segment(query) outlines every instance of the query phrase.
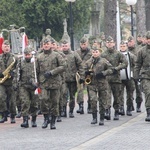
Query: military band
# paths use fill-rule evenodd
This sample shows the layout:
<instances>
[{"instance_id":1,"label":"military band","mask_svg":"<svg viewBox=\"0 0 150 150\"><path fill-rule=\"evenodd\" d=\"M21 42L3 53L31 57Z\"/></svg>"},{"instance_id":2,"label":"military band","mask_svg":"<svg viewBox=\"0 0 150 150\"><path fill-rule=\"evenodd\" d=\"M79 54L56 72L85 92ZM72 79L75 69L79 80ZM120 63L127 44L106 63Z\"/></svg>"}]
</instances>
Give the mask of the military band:
<instances>
[{"instance_id":1,"label":"military band","mask_svg":"<svg viewBox=\"0 0 150 150\"><path fill-rule=\"evenodd\" d=\"M8 116L10 116L10 123L16 123L15 116L19 119L22 115L23 121L20 127L27 128L30 126L29 121L31 115L31 127L37 127L37 117L39 108L43 116L45 122L41 125L43 129L47 128L50 124L50 129L56 129L55 121L59 122L63 121L63 117L75 118L75 111L76 103L79 106L76 115L81 114L85 115L85 104L84 95L86 91L88 96L87 103L87 113L92 113L92 118L91 125L97 124L98 120L98 111L99 113L99 126L104 125L104 119L111 120L111 111L114 107L114 116L113 120L119 120L119 115L133 116L132 111L134 111L134 98L136 102L136 112L141 112L141 104L143 100L143 96L142 91L145 95L145 105L147 113L147 116L145 120L150 122L150 82L150 31L148 31L144 37L140 34L138 35L136 44L134 37L130 36L127 41L122 41L120 44L120 51L116 50L116 44L114 39L109 36L106 40L102 39L96 39L92 41L92 45L89 45L89 39L86 37L81 38L78 49L74 51L71 51L70 42L67 38L60 41L60 43L50 36L51 30L47 28L46 33L40 43L40 48L35 54L35 50L29 45L23 50L21 58L11 53L10 41L5 40L2 45L2 54L0 54L0 123L4 123L8 120ZM136 97L134 97L134 92L136 89ZM124 110L125 103L126 101L126 111ZM126 97L124 97L124 92L126 92ZM67 113L69 110L69 116Z\"/></svg>"}]
</instances>

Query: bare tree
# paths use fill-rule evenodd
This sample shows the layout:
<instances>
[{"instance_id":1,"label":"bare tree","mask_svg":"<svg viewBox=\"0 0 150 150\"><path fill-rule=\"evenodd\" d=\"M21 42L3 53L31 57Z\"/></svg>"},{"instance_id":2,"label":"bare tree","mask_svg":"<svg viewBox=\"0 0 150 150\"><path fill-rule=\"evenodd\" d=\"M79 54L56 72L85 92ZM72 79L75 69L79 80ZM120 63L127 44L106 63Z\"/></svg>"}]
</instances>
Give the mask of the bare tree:
<instances>
[{"instance_id":1,"label":"bare tree","mask_svg":"<svg viewBox=\"0 0 150 150\"><path fill-rule=\"evenodd\" d=\"M137 21L137 34L140 33L143 35L145 34L146 30L146 18L145 5L145 1L143 0L138 0L137 2L136 9L136 13L137 19L136 17Z\"/></svg>"},{"instance_id":2,"label":"bare tree","mask_svg":"<svg viewBox=\"0 0 150 150\"><path fill-rule=\"evenodd\" d=\"M115 41L116 39L116 12L117 12L116 10L117 0L105 0L104 3L104 27L105 25L104 30L104 31L107 39L108 36L112 36L114 39Z\"/></svg>"},{"instance_id":3,"label":"bare tree","mask_svg":"<svg viewBox=\"0 0 150 150\"><path fill-rule=\"evenodd\" d=\"M146 27L147 31L150 30L150 0L145 0L146 8Z\"/></svg>"}]
</instances>

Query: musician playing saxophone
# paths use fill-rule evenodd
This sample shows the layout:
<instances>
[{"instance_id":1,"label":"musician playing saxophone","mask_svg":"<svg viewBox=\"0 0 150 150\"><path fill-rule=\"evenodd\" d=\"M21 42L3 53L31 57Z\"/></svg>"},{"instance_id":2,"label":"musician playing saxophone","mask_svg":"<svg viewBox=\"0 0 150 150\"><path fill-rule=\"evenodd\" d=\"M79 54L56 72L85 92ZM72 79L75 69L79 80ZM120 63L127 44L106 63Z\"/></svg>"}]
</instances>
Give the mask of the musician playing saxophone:
<instances>
[{"instance_id":1,"label":"musician playing saxophone","mask_svg":"<svg viewBox=\"0 0 150 150\"><path fill-rule=\"evenodd\" d=\"M8 120L7 119L8 112L10 112L10 117L11 123L15 123L15 119L16 109L15 99L13 97L14 94L13 93L12 83L13 75L14 75L13 70L15 69L16 65L16 60L15 56L11 53L10 44L8 40L5 40L2 45L2 49L3 53L0 56L0 112L2 116L1 120L0 118L0 123L3 123Z\"/></svg>"},{"instance_id":2,"label":"musician playing saxophone","mask_svg":"<svg viewBox=\"0 0 150 150\"><path fill-rule=\"evenodd\" d=\"M96 124L97 122L97 101L99 101L99 108L100 120L99 125L104 125L104 116L106 104L108 96L108 81L106 80L106 76L113 73L112 68L111 70L112 65L104 58L101 58L101 54L102 50L97 48L98 47L94 47L93 49L92 47L92 57L86 62L84 67L85 71L85 77L90 76L91 76L91 80L90 84L86 85L89 87L89 92L91 103L93 120L92 120L91 124Z\"/></svg>"}]
</instances>

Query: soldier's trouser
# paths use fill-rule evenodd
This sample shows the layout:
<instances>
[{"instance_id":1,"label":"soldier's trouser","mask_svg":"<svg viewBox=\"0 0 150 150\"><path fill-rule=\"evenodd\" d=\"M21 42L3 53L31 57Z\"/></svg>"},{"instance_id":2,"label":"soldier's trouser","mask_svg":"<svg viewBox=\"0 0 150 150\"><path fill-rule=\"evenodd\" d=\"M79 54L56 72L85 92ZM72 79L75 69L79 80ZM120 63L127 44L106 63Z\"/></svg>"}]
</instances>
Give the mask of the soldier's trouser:
<instances>
[{"instance_id":1,"label":"soldier's trouser","mask_svg":"<svg viewBox=\"0 0 150 150\"><path fill-rule=\"evenodd\" d=\"M143 100L142 96L142 92L138 83L135 79L134 81L135 82L136 96L136 103L141 103Z\"/></svg>"},{"instance_id":2,"label":"soldier's trouser","mask_svg":"<svg viewBox=\"0 0 150 150\"><path fill-rule=\"evenodd\" d=\"M0 112L4 112L7 111L7 99L9 103L9 109L8 112L9 110L11 114L14 115L16 114L16 102L14 96L14 92L12 88L12 86L8 86L0 85Z\"/></svg>"},{"instance_id":3,"label":"soldier's trouser","mask_svg":"<svg viewBox=\"0 0 150 150\"><path fill-rule=\"evenodd\" d=\"M110 85L108 83L108 90L107 88L108 92L108 96L106 104L106 109L109 109L111 106L112 93Z\"/></svg>"},{"instance_id":4,"label":"soldier's trouser","mask_svg":"<svg viewBox=\"0 0 150 150\"><path fill-rule=\"evenodd\" d=\"M54 116L58 116L58 105L59 93L59 89L47 89L41 88L41 94L39 94L39 96L41 107L42 114L50 114Z\"/></svg>"},{"instance_id":5,"label":"soldier's trouser","mask_svg":"<svg viewBox=\"0 0 150 150\"><path fill-rule=\"evenodd\" d=\"M22 116L26 116L30 115L35 116L37 115L38 105L38 96L34 94L34 90L28 89L24 87L20 87L20 98L22 103L21 106L21 112Z\"/></svg>"},{"instance_id":6,"label":"soldier's trouser","mask_svg":"<svg viewBox=\"0 0 150 150\"><path fill-rule=\"evenodd\" d=\"M141 81L142 85L142 88L145 95L145 105L146 109L150 109L150 80L146 79L142 79L142 83Z\"/></svg>"},{"instance_id":7,"label":"soldier's trouser","mask_svg":"<svg viewBox=\"0 0 150 150\"><path fill-rule=\"evenodd\" d=\"M78 89L77 96L77 103L79 104L84 101L84 88L79 90Z\"/></svg>"},{"instance_id":8,"label":"soldier's trouser","mask_svg":"<svg viewBox=\"0 0 150 150\"><path fill-rule=\"evenodd\" d=\"M77 87L76 82L67 82L67 87L69 91L70 97L69 107L72 108L76 107L75 106L75 95L77 91Z\"/></svg>"},{"instance_id":9,"label":"soldier's trouser","mask_svg":"<svg viewBox=\"0 0 150 150\"><path fill-rule=\"evenodd\" d=\"M112 93L113 97L114 97L113 106L115 110L119 110L120 104L120 97L121 87L121 83L109 83Z\"/></svg>"},{"instance_id":10,"label":"soldier's trouser","mask_svg":"<svg viewBox=\"0 0 150 150\"><path fill-rule=\"evenodd\" d=\"M134 82L134 80L132 79L130 80L122 80L121 88L120 95L120 105L123 105L124 107L124 87L126 87L126 93L127 99L126 97L127 101L126 102L127 106L132 106L134 97L133 98L133 93L135 89Z\"/></svg>"}]
</instances>

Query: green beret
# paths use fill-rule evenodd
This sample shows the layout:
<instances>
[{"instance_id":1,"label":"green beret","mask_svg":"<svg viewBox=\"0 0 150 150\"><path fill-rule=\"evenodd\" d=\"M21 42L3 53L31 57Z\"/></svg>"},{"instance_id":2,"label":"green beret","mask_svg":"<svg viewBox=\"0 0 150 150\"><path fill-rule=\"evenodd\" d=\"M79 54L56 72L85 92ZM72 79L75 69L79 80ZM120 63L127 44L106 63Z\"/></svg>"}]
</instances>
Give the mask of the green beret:
<instances>
[{"instance_id":1,"label":"green beret","mask_svg":"<svg viewBox=\"0 0 150 150\"><path fill-rule=\"evenodd\" d=\"M128 42L132 41L133 39L134 41L134 37L133 36L129 36L128 38Z\"/></svg>"},{"instance_id":2,"label":"green beret","mask_svg":"<svg viewBox=\"0 0 150 150\"><path fill-rule=\"evenodd\" d=\"M87 38L83 37L82 39L81 37L80 43L85 43L89 40Z\"/></svg>"},{"instance_id":3,"label":"green beret","mask_svg":"<svg viewBox=\"0 0 150 150\"><path fill-rule=\"evenodd\" d=\"M150 31L147 31L146 36L147 39L150 39Z\"/></svg>"},{"instance_id":4,"label":"green beret","mask_svg":"<svg viewBox=\"0 0 150 150\"><path fill-rule=\"evenodd\" d=\"M3 43L3 44L8 45L10 45L9 41L7 40L6 39Z\"/></svg>"},{"instance_id":5,"label":"green beret","mask_svg":"<svg viewBox=\"0 0 150 150\"><path fill-rule=\"evenodd\" d=\"M109 42L113 40L114 39L110 36L105 40Z\"/></svg>"}]
</instances>

